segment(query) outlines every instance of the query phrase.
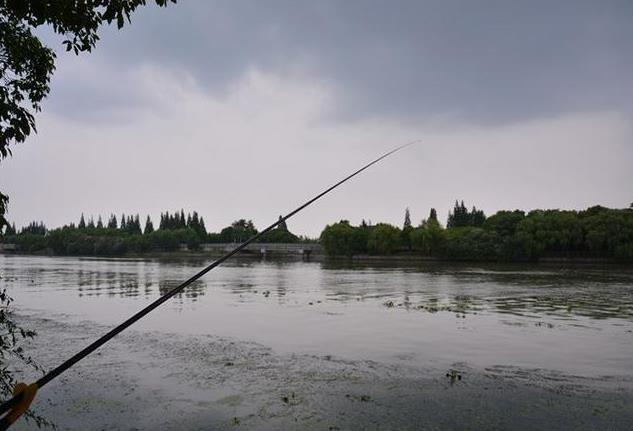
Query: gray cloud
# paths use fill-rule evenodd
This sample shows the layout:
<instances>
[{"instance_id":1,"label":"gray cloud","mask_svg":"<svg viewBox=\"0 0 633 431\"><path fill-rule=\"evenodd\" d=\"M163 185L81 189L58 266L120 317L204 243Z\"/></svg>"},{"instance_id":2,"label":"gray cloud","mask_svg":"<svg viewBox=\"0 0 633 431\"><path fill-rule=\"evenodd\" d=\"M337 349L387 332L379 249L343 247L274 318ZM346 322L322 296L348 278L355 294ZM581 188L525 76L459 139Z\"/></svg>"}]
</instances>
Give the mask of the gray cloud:
<instances>
[{"instance_id":1,"label":"gray cloud","mask_svg":"<svg viewBox=\"0 0 633 431\"><path fill-rule=\"evenodd\" d=\"M497 124L578 111L613 110L632 112L633 88L633 3L613 1L454 2L450 1L333 1L303 2L278 0L265 2L241 1L184 1L168 9L146 8L133 17L133 24L121 32L111 29L105 31L97 56L124 69L149 63L190 72L206 91L220 97L251 68L295 78L322 82L332 88L338 102L329 115L331 119L352 120L377 116L389 116L400 121ZM81 98L102 97L85 92L74 96L82 105ZM56 91L71 91L71 82ZM121 95L121 103L129 103L128 97Z\"/></svg>"},{"instance_id":2,"label":"gray cloud","mask_svg":"<svg viewBox=\"0 0 633 431\"><path fill-rule=\"evenodd\" d=\"M596 204L618 207L631 203L633 144L632 2L470 2L196 1L183 1L166 9L144 7L124 30L107 29L96 52L78 57L61 53L50 96L37 118L39 134L20 146L0 171L0 184L11 197L10 218L20 226L39 218L54 227L78 218L79 214L150 213L156 220L160 211L182 208L199 211L214 231L240 217L252 218L260 227L368 159L389 148L420 137L425 143L385 162L291 221L293 231L316 236L325 224L343 218L358 222L363 218L401 224L404 208L409 205L417 222L435 206L444 219L454 199L464 199L489 213L506 208L581 208Z\"/></svg>"}]
</instances>

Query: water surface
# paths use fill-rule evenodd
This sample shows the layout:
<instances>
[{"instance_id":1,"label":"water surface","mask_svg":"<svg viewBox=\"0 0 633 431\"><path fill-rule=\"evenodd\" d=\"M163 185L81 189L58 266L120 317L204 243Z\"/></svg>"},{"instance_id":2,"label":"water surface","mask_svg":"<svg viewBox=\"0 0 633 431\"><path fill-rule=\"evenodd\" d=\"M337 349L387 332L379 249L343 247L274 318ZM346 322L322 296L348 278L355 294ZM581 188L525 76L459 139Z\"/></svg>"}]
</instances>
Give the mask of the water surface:
<instances>
[{"instance_id":1,"label":"water surface","mask_svg":"<svg viewBox=\"0 0 633 431\"><path fill-rule=\"evenodd\" d=\"M545 380L586 387L589 392L600 389L622 394L633 389L633 268L621 267L498 265L449 265L399 266L238 260L219 267L135 326L135 333L172 340L186 346L187 337L219 337L239 343L257 343L277 355L333 359L345 364L373 363L398 369L398 379L414 375L444 384L446 371L454 368L472 375L470 382L495 378L538 385ZM196 272L207 261L198 259L106 259L0 256L1 283L15 299L15 308L36 324L38 318L82 328L92 335L76 340L76 329L67 329L69 341L53 347L60 360L84 346L92 338L125 318ZM139 352L156 346L142 347L142 336L134 341ZM160 366L166 369L178 366L168 361ZM478 398L477 385L470 388ZM217 350L206 352L204 356L217 354ZM500 405L499 398L491 404Z\"/></svg>"}]
</instances>

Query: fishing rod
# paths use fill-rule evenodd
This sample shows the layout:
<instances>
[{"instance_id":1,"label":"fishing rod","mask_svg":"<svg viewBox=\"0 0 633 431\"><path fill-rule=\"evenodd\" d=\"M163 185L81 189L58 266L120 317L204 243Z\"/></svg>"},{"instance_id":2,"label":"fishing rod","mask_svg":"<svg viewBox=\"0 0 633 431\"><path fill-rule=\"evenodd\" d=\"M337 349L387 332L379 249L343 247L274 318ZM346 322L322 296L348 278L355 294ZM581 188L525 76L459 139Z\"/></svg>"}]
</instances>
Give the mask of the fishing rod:
<instances>
[{"instance_id":1,"label":"fishing rod","mask_svg":"<svg viewBox=\"0 0 633 431\"><path fill-rule=\"evenodd\" d=\"M27 410L36 395L37 391L87 356L171 298L213 269L218 266L273 229L333 190L378 162L406 147L421 142L416 140L397 147L380 156L344 178L301 205L266 228L240 244L226 254L214 261L194 275L169 291L83 349L44 375L35 382L29 385L20 383L15 386L13 397L3 402L0 406L0 415L6 414L0 421L0 431L4 431Z\"/></svg>"}]
</instances>

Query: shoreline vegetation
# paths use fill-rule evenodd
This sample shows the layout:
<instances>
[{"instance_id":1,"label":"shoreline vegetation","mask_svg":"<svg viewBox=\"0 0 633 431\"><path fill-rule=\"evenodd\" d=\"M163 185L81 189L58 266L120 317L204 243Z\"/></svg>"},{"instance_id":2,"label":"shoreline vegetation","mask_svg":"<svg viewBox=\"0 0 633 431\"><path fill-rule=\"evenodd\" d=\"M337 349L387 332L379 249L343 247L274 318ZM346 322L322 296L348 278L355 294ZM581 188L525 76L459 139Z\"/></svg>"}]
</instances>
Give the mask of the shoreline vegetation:
<instances>
[{"instance_id":1,"label":"shoreline vegetation","mask_svg":"<svg viewBox=\"0 0 633 431\"><path fill-rule=\"evenodd\" d=\"M310 244L312 248L320 246L321 253L314 249L313 258L350 259L360 261L480 261L503 262L633 262L633 204L627 209L616 209L594 206L582 211L566 210L500 211L489 217L475 207L469 210L463 202L456 201L444 227L438 220L436 209L431 209L429 216L416 226L412 225L409 210L405 211L404 222L402 228L386 223L373 224L364 220L357 227L344 220L326 226L318 239L298 236L289 231L285 221L259 240L263 244ZM14 225L8 226L2 236L4 252L11 251L22 254L32 254L109 257L162 255L169 254L213 254L204 244L238 244L258 232L251 220L240 219L218 232L207 232L203 218L196 212L186 214L181 210L171 214L167 212L161 214L159 226L155 230L151 218L147 217L143 229L138 215L117 217L112 214L105 224L101 218L86 220L82 213L79 223L49 230L42 222L33 222L17 231ZM251 256L260 256L257 252L251 252Z\"/></svg>"}]
</instances>

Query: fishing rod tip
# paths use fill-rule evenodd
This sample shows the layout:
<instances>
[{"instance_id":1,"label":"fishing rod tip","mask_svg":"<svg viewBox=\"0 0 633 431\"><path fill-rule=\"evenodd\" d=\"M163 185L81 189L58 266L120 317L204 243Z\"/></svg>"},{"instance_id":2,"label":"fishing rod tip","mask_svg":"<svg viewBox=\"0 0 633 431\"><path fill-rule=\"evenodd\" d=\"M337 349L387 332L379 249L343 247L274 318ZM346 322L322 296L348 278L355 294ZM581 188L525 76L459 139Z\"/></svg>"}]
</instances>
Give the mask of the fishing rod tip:
<instances>
[{"instance_id":1,"label":"fishing rod tip","mask_svg":"<svg viewBox=\"0 0 633 431\"><path fill-rule=\"evenodd\" d=\"M411 146L415 144L421 143L423 142L422 139L417 139L412 141L411 141L397 147L393 150L392 150L393 152L398 151L407 147Z\"/></svg>"}]
</instances>

